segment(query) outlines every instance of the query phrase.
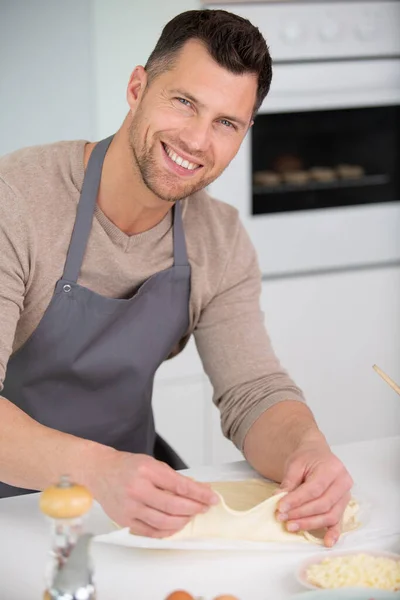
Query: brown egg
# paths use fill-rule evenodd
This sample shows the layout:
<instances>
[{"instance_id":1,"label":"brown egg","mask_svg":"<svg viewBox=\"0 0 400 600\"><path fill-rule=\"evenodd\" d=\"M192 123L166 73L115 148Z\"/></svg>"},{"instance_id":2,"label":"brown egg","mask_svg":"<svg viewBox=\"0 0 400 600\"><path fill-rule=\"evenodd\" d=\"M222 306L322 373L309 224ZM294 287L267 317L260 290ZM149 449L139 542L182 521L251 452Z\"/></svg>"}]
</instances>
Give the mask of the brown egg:
<instances>
[{"instance_id":1,"label":"brown egg","mask_svg":"<svg viewBox=\"0 0 400 600\"><path fill-rule=\"evenodd\" d=\"M239 599L235 596L231 595L221 595L213 599L216 600L237 600Z\"/></svg>"},{"instance_id":2,"label":"brown egg","mask_svg":"<svg viewBox=\"0 0 400 600\"><path fill-rule=\"evenodd\" d=\"M173 592L169 595L167 597L165 600L195 600L193 596L187 592L182 590L178 590Z\"/></svg>"}]
</instances>

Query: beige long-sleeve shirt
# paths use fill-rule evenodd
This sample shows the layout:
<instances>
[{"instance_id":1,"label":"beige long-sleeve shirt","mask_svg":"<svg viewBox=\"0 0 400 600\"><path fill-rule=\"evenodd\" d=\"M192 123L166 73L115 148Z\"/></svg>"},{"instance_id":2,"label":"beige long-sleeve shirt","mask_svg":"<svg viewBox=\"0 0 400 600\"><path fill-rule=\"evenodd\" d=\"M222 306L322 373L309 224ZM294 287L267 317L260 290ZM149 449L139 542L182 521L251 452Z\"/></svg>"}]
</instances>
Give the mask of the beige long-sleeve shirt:
<instances>
[{"instance_id":1,"label":"beige long-sleeve shirt","mask_svg":"<svg viewBox=\"0 0 400 600\"><path fill-rule=\"evenodd\" d=\"M282 368L273 350L267 334L259 304L261 280L255 252L236 210L232 206L213 199L203 190L182 201L184 227L189 259L192 269L189 330L170 356L180 353L192 333L205 370L213 386L214 400L220 411L223 432L241 449L247 432L256 419L271 406L285 399L304 401L302 393ZM23 345L38 325L51 299L56 282L62 275L84 177L84 140L26 148L0 158L0 392L5 378L9 357ZM117 228L97 206L90 236L79 279L80 284L104 296L118 298L127 297L150 276L173 265L173 248L171 212L155 227L143 233L129 236Z\"/></svg>"}]
</instances>

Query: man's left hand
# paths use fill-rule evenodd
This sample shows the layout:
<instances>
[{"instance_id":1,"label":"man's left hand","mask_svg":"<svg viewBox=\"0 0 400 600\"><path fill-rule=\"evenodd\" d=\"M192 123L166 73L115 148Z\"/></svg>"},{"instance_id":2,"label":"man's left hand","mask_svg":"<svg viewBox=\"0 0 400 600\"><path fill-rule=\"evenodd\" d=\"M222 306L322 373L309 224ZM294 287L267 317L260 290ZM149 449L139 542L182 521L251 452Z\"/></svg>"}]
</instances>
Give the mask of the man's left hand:
<instances>
[{"instance_id":1,"label":"man's left hand","mask_svg":"<svg viewBox=\"0 0 400 600\"><path fill-rule=\"evenodd\" d=\"M353 480L343 464L331 451L325 440L318 439L305 442L290 456L285 467L285 472L280 491L288 491L287 495L282 498L278 506L278 519L285 522L289 531L311 531L322 528L327 528L324 540L326 547L332 547L339 538L341 530L341 519L351 497L350 492L353 485Z\"/></svg>"}]
</instances>

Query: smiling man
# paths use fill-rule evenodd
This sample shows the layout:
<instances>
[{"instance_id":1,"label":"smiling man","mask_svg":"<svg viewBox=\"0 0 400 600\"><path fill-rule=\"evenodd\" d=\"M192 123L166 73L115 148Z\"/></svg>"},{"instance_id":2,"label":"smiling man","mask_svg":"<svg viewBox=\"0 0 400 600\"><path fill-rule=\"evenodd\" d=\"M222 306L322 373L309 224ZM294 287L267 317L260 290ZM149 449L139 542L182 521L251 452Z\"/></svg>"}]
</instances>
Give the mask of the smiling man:
<instances>
[{"instance_id":1,"label":"smiling man","mask_svg":"<svg viewBox=\"0 0 400 600\"><path fill-rule=\"evenodd\" d=\"M290 530L326 527L326 545L335 543L352 484L348 472L330 450L298 388L281 367L268 339L259 305L261 279L255 252L234 208L209 197L204 189L221 174L237 153L271 84L271 59L263 35L246 20L224 11L202 10L183 13L167 24L145 67L136 66L127 86L128 115L115 135L96 143L81 140L23 149L0 159L0 383L0 498L43 489L65 473L89 487L110 517L139 534L162 537L180 530L197 513L206 511L217 499L207 485L194 482L176 471L183 463L155 432L151 403L154 374L161 363L182 350L192 333L214 390L214 400L220 410L223 431L262 475L277 480L287 492L278 515Z\"/></svg>"},{"instance_id":2,"label":"smiling man","mask_svg":"<svg viewBox=\"0 0 400 600\"><path fill-rule=\"evenodd\" d=\"M150 75L141 67L137 67L133 73L129 85L129 103L134 111L140 93L143 99L129 123L129 135L131 148L143 180L149 191L162 200L173 202L183 199L203 189L218 177L235 156L243 139L252 123L253 112L256 104L257 74L249 72L236 76L221 67L209 53L202 41L190 38L163 74L152 75L153 67L148 67ZM157 63L157 52L150 60L149 64ZM268 85L268 73L266 69L264 85Z\"/></svg>"}]
</instances>

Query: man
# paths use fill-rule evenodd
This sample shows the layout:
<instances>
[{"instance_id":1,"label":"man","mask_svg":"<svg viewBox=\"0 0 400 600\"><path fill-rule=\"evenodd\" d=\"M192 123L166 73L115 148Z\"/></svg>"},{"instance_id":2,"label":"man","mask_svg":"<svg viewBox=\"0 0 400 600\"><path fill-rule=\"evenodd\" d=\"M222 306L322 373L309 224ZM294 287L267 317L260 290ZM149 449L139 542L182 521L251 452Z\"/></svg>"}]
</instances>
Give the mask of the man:
<instances>
[{"instance_id":1,"label":"man","mask_svg":"<svg viewBox=\"0 0 400 600\"><path fill-rule=\"evenodd\" d=\"M192 332L214 391L214 399L221 412L223 430L260 474L278 481L288 493L281 502L278 516L291 531L327 527L325 543L332 546L338 538L341 517L348 502L352 481L344 466L331 452L299 390L280 366L268 340L259 307L260 277L254 250L233 208L210 198L203 189L221 173L235 156L271 83L271 59L263 36L248 21L224 11L199 10L183 13L167 24L146 66L134 68L127 87L128 114L116 135L96 144L83 141L65 142L21 150L0 159L0 376L4 386L0 403L0 491L2 497L43 489L65 473L88 487L112 519L140 534L164 538L182 528L196 514L207 510L217 499L205 484L193 482L160 460L162 445L155 432L151 406L153 376L162 361L182 350Z\"/></svg>"}]
</instances>

